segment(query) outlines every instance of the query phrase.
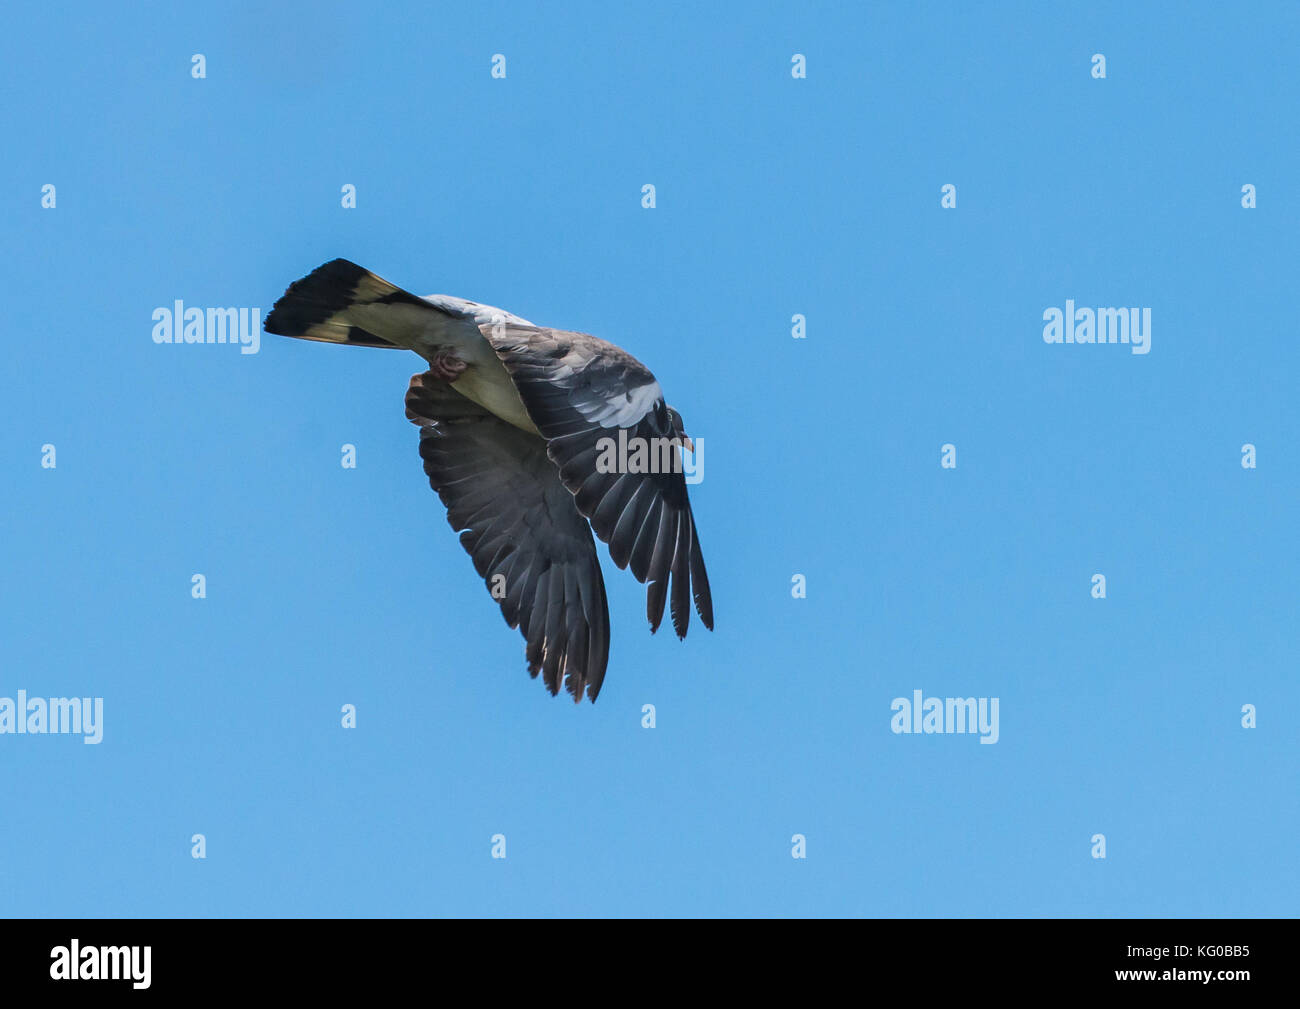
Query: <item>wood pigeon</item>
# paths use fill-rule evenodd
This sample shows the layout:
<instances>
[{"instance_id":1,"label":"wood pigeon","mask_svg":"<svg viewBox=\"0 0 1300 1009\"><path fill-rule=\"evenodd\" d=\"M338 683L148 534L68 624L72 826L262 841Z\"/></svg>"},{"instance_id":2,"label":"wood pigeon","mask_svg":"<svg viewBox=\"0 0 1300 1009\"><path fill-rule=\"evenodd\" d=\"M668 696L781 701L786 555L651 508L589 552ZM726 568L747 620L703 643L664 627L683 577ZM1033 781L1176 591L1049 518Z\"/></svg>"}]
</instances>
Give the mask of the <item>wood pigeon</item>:
<instances>
[{"instance_id":1,"label":"wood pigeon","mask_svg":"<svg viewBox=\"0 0 1300 1009\"><path fill-rule=\"evenodd\" d=\"M349 261L336 258L291 285L265 320L267 333L332 343L413 350L429 362L429 370L412 377L406 397L406 416L420 427L420 453L431 484L447 509L447 518L510 627L518 627L525 640L528 669L555 695L562 680L575 701L596 699L605 676L610 640L607 600L591 529L607 544L614 563L647 585L647 614L653 634L661 623L667 600L675 632L684 639L689 625L691 599L705 627L713 629L711 594L678 451L694 449L678 412L666 404L660 385L645 366L617 346L587 334L541 327L494 307L443 295L417 297Z\"/></svg>"}]
</instances>

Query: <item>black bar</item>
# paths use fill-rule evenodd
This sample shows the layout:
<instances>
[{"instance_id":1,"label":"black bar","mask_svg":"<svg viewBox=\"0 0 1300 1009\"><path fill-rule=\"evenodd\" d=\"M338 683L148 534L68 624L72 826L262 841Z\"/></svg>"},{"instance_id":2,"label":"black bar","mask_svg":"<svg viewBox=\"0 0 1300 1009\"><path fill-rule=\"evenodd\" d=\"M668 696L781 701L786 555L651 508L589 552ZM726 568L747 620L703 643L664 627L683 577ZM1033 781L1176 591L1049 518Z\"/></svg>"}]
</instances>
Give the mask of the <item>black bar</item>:
<instances>
[{"instance_id":1,"label":"black bar","mask_svg":"<svg viewBox=\"0 0 1300 1009\"><path fill-rule=\"evenodd\" d=\"M415 982L429 992L474 977L485 995L510 982L542 985L609 972L624 978L628 991L660 989L685 972L702 970L720 985L765 985L780 979L812 993L841 977L863 996L899 984L914 995L1130 991L1137 997L1207 991L1219 996L1295 987L1289 956L1293 922L1232 920L742 921L602 922L594 932L588 922L400 920L258 920L32 920L3 922L0 968L5 994L73 994L76 998L95 997L112 987L133 997L251 993L398 994ZM84 975L114 971L126 977L95 980ZM58 979L75 965L78 977Z\"/></svg>"}]
</instances>

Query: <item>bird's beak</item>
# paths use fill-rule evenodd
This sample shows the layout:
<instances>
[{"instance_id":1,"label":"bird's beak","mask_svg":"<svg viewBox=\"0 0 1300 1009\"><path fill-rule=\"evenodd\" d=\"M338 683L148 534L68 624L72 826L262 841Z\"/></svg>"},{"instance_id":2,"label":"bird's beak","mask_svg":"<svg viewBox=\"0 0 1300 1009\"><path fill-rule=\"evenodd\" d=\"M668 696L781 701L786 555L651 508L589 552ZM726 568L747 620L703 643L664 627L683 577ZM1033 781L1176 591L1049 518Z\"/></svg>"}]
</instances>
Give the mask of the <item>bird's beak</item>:
<instances>
[{"instance_id":1,"label":"bird's beak","mask_svg":"<svg viewBox=\"0 0 1300 1009\"><path fill-rule=\"evenodd\" d=\"M695 451L693 441L683 432L681 436L684 447L693 455Z\"/></svg>"}]
</instances>

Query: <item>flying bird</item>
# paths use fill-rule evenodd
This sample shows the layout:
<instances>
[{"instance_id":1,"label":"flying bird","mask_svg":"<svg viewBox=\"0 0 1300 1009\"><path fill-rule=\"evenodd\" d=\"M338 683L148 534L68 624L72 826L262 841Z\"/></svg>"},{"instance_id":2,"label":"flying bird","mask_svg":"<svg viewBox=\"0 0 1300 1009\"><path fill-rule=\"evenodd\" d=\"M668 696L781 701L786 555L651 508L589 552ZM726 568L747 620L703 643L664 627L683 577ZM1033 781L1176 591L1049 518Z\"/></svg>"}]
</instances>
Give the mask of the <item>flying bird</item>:
<instances>
[{"instance_id":1,"label":"flying bird","mask_svg":"<svg viewBox=\"0 0 1300 1009\"><path fill-rule=\"evenodd\" d=\"M267 333L330 343L412 350L428 361L429 369L411 378L405 401L407 418L420 427L419 450L428 479L447 510L447 518L510 627L517 627L525 639L527 668L555 696L562 681L574 700L597 699L606 671L610 641L607 596L591 530L607 545L613 562L647 586L647 614L652 634L659 628L667 602L678 638L686 637L692 601L705 627L713 629L711 593L678 453L680 447L695 451L677 411L667 405L659 383L643 364L615 345L587 334L541 327L494 307L444 295L417 297L349 261L337 258L292 284L265 319ZM650 446L640 463L609 466L611 443Z\"/></svg>"}]
</instances>

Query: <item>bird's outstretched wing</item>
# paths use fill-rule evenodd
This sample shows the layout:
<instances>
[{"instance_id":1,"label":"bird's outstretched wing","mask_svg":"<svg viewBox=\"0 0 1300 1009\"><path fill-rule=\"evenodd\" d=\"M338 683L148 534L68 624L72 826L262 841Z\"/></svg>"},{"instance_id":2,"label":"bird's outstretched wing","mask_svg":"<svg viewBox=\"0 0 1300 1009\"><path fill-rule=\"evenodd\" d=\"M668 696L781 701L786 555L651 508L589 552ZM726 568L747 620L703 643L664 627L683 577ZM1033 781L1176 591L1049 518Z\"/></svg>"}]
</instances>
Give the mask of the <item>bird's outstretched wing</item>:
<instances>
[{"instance_id":1,"label":"bird's outstretched wing","mask_svg":"<svg viewBox=\"0 0 1300 1009\"><path fill-rule=\"evenodd\" d=\"M431 484L447 509L447 518L511 627L518 627L526 641L526 656L531 676L541 674L550 693L557 694L561 680L577 702L585 692L594 702L606 672L610 637L606 594L591 530L546 454L546 444L494 416L427 372L413 376L406 398L407 417L420 427L420 453Z\"/></svg>"},{"instance_id":2,"label":"bird's outstretched wing","mask_svg":"<svg viewBox=\"0 0 1300 1009\"><path fill-rule=\"evenodd\" d=\"M619 568L628 567L647 588L647 615L653 633L661 623L671 578L671 617L677 635L684 638L689 625L691 596L706 628L713 629L711 594L680 461L676 467L664 467L660 446L674 434L662 392L651 371L622 349L590 335L500 321L479 326L509 373L532 421L546 440L546 450L582 514L587 517ZM612 439L618 445L622 429L627 445L648 445L647 458L657 458L659 472L603 471L598 460Z\"/></svg>"}]
</instances>

